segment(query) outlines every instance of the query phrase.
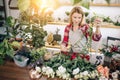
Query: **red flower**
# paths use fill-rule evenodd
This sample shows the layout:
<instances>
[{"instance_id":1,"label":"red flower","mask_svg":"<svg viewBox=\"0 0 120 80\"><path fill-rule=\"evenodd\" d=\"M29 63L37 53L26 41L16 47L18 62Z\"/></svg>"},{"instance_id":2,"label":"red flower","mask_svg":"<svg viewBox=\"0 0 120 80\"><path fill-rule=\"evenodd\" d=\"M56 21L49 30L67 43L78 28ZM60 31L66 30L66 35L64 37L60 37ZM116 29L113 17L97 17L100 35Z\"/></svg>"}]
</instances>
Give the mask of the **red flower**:
<instances>
[{"instance_id":1,"label":"red flower","mask_svg":"<svg viewBox=\"0 0 120 80\"><path fill-rule=\"evenodd\" d=\"M87 59L85 60L89 61L90 57L91 56L87 55L82 54L80 57L83 59Z\"/></svg>"},{"instance_id":2,"label":"red flower","mask_svg":"<svg viewBox=\"0 0 120 80\"><path fill-rule=\"evenodd\" d=\"M72 60L76 58L76 53L72 53L71 57L71 61Z\"/></svg>"},{"instance_id":3,"label":"red flower","mask_svg":"<svg viewBox=\"0 0 120 80\"><path fill-rule=\"evenodd\" d=\"M114 45L112 46L110 51L113 52L114 52L118 51L118 46Z\"/></svg>"}]
</instances>

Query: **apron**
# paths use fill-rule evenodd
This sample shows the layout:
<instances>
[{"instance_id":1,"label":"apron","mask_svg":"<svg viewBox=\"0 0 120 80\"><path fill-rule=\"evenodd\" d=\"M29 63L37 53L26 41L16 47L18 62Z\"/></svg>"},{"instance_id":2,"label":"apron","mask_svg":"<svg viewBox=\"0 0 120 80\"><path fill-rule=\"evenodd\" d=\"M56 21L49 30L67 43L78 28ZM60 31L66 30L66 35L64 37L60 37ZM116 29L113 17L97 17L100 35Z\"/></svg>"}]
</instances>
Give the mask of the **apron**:
<instances>
[{"instance_id":1,"label":"apron","mask_svg":"<svg viewBox=\"0 0 120 80\"><path fill-rule=\"evenodd\" d=\"M80 53L84 53L85 52L86 42L87 41L86 38L83 33L80 29L75 31L72 31L70 28L69 37L69 44L71 45L71 49L73 52Z\"/></svg>"}]
</instances>

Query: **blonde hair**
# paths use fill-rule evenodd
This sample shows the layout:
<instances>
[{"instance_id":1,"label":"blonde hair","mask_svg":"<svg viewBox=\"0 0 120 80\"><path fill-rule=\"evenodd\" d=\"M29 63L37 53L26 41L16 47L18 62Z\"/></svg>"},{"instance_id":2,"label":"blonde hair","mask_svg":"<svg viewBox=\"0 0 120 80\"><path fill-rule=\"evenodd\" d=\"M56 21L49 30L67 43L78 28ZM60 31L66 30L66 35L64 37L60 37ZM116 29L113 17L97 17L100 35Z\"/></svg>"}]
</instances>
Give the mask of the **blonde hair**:
<instances>
[{"instance_id":1,"label":"blonde hair","mask_svg":"<svg viewBox=\"0 0 120 80\"><path fill-rule=\"evenodd\" d=\"M69 20L70 24L73 24L72 20L72 16L75 12L76 13L82 14L82 19L80 23L79 24L80 27L84 22L84 13L82 9L80 8L82 7L77 6L73 8L70 13Z\"/></svg>"}]
</instances>

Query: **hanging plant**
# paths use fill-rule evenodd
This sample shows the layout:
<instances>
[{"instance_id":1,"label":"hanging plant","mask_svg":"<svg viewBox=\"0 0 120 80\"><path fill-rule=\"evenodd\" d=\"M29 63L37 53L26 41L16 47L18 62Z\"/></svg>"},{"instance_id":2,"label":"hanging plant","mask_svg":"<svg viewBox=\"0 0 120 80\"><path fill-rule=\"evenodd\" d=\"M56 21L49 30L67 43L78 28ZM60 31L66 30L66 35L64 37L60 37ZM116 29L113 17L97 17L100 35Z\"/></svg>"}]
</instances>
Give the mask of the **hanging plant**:
<instances>
[{"instance_id":1,"label":"hanging plant","mask_svg":"<svg viewBox=\"0 0 120 80\"><path fill-rule=\"evenodd\" d=\"M88 0L71 0L72 4L75 5L80 5L88 9L89 9L90 3L90 1Z\"/></svg>"},{"instance_id":2,"label":"hanging plant","mask_svg":"<svg viewBox=\"0 0 120 80\"><path fill-rule=\"evenodd\" d=\"M106 4L110 4L110 1L112 0L104 0L108 3Z\"/></svg>"}]
</instances>

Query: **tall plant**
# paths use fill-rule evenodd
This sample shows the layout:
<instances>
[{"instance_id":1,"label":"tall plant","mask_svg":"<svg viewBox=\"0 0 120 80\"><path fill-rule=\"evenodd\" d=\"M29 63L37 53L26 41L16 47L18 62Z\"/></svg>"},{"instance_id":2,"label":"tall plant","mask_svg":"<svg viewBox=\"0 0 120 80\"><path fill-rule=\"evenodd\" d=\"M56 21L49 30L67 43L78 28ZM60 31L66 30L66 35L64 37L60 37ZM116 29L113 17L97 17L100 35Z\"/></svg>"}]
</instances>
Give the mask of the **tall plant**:
<instances>
[{"instance_id":1,"label":"tall plant","mask_svg":"<svg viewBox=\"0 0 120 80\"><path fill-rule=\"evenodd\" d=\"M51 16L52 12L47 8L46 7L42 8L41 9L42 2L41 4L41 0L28 0L26 1L22 0L18 0L18 5L20 12L20 14L19 23L25 25L23 26L27 26L23 29L22 28L23 32L23 35L25 39L25 40L30 39L31 39L32 43L32 46L36 48L38 48L44 46L44 43L45 45L43 38L44 40L44 38L47 34L46 30L45 32L43 28L43 27L47 22L49 16ZM26 35L26 33L28 34L30 35Z\"/></svg>"},{"instance_id":2,"label":"tall plant","mask_svg":"<svg viewBox=\"0 0 120 80\"><path fill-rule=\"evenodd\" d=\"M72 4L75 5L77 4L82 6L88 9L89 9L90 4L90 0L71 0Z\"/></svg>"}]
</instances>

